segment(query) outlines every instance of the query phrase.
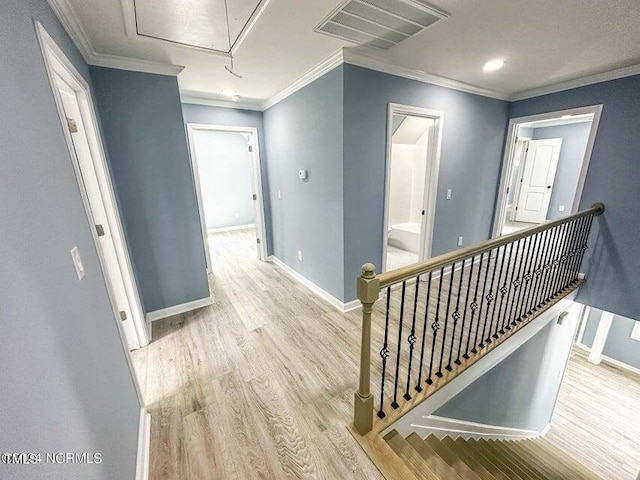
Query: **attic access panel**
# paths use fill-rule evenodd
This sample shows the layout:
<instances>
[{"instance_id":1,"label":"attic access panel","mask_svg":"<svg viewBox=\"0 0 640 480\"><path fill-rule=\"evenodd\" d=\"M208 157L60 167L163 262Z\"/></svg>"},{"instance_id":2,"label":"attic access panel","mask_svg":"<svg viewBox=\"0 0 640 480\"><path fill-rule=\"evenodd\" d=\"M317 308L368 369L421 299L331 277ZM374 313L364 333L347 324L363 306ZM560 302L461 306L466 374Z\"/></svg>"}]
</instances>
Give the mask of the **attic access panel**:
<instances>
[{"instance_id":1,"label":"attic access panel","mask_svg":"<svg viewBox=\"0 0 640 480\"><path fill-rule=\"evenodd\" d=\"M227 0L229 19L229 36L227 31L225 0L191 0L187 2L183 0L128 0L133 2L133 13L135 17L135 33L140 36L164 41L183 46L207 50L215 53L228 54L235 47L257 18L268 0Z\"/></svg>"},{"instance_id":2,"label":"attic access panel","mask_svg":"<svg viewBox=\"0 0 640 480\"><path fill-rule=\"evenodd\" d=\"M371 46L386 50L408 38L422 31L444 18L449 18L449 14L433 6L422 0L346 0L316 27L314 31L343 39L353 43Z\"/></svg>"}]
</instances>

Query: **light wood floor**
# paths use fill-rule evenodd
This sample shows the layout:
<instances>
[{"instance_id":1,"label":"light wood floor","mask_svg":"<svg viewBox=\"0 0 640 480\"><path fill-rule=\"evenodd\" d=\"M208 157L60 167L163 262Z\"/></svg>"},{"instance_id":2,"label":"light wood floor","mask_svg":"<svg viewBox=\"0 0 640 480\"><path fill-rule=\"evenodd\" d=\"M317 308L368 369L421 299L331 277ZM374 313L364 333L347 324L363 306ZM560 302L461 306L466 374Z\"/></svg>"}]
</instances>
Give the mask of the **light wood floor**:
<instances>
[{"instance_id":1,"label":"light wood floor","mask_svg":"<svg viewBox=\"0 0 640 480\"><path fill-rule=\"evenodd\" d=\"M559 395L557 407L552 422L552 427L545 438L577 459L603 478L613 480L635 480L640 470L640 376L604 363L596 366L587 362L585 352L574 347Z\"/></svg>"},{"instance_id":2,"label":"light wood floor","mask_svg":"<svg viewBox=\"0 0 640 480\"><path fill-rule=\"evenodd\" d=\"M202 310L155 322L153 328L154 343L134 353L134 362L152 420L150 479L198 479L383 479L345 427L352 421L353 394L357 385L360 335L360 316L356 313L343 315L282 273L275 265L256 261L253 232L244 231L212 235L210 240L216 274L212 287L216 304Z\"/></svg>"}]
</instances>

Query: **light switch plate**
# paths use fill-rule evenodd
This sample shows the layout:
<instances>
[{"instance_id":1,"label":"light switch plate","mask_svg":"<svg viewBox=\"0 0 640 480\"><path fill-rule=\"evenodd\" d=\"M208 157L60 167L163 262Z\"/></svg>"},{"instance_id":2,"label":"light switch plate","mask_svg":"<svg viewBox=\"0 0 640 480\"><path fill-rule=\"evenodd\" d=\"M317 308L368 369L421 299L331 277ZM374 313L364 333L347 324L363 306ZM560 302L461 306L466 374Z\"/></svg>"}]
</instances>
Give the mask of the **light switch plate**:
<instances>
[{"instance_id":1,"label":"light switch plate","mask_svg":"<svg viewBox=\"0 0 640 480\"><path fill-rule=\"evenodd\" d=\"M558 208L559 211L562 212L565 210L565 206L564 205L560 205Z\"/></svg>"},{"instance_id":2,"label":"light switch plate","mask_svg":"<svg viewBox=\"0 0 640 480\"><path fill-rule=\"evenodd\" d=\"M447 189L446 198L448 200L450 200L452 197L452 189Z\"/></svg>"},{"instance_id":3,"label":"light switch plate","mask_svg":"<svg viewBox=\"0 0 640 480\"><path fill-rule=\"evenodd\" d=\"M79 251L78 247L74 246L70 251L75 270L79 281L81 281L84 277L86 272L85 271Z\"/></svg>"},{"instance_id":4,"label":"light switch plate","mask_svg":"<svg viewBox=\"0 0 640 480\"><path fill-rule=\"evenodd\" d=\"M280 199L282 198L282 194L280 189L278 189L277 192L277 198Z\"/></svg>"},{"instance_id":5,"label":"light switch plate","mask_svg":"<svg viewBox=\"0 0 640 480\"><path fill-rule=\"evenodd\" d=\"M303 253L300 249L298 252L298 259L299 261L303 261Z\"/></svg>"}]
</instances>

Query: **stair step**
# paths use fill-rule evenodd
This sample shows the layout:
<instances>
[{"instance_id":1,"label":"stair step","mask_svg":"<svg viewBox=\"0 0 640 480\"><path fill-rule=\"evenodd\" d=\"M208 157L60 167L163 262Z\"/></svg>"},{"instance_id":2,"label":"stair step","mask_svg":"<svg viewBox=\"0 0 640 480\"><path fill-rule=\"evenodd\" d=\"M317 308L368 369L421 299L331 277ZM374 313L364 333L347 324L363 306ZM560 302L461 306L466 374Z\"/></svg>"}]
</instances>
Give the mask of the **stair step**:
<instances>
[{"instance_id":1,"label":"stair step","mask_svg":"<svg viewBox=\"0 0 640 480\"><path fill-rule=\"evenodd\" d=\"M430 435L423 440L416 434L412 434L422 442L430 447L453 469L463 478L473 480L483 480L482 476L475 472L457 455L453 452L436 437L434 435Z\"/></svg>"},{"instance_id":2,"label":"stair step","mask_svg":"<svg viewBox=\"0 0 640 480\"><path fill-rule=\"evenodd\" d=\"M452 441L460 448L468 453L466 454L473 457L479 462L497 479L507 480L511 480L511 477L504 473L494 461L486 456L479 450L477 445L472 444L461 438Z\"/></svg>"},{"instance_id":3,"label":"stair step","mask_svg":"<svg viewBox=\"0 0 640 480\"><path fill-rule=\"evenodd\" d=\"M513 454L505 445L509 441L498 441L480 440L480 442L484 444L504 461L511 469L515 471L523 478L530 480L546 480L543 476L538 473L537 469L526 462L524 462L518 457Z\"/></svg>"},{"instance_id":4,"label":"stair step","mask_svg":"<svg viewBox=\"0 0 640 480\"><path fill-rule=\"evenodd\" d=\"M433 472L420 454L395 430L393 430L383 437L387 443L398 456L402 458L411 471L421 480L440 480L454 477L440 476ZM456 473L451 470L450 473Z\"/></svg>"},{"instance_id":5,"label":"stair step","mask_svg":"<svg viewBox=\"0 0 640 480\"><path fill-rule=\"evenodd\" d=\"M459 458L472 470L484 480L492 480L496 478L490 471L486 469L483 465L465 446L455 443L453 439L449 437L446 437L441 440L441 444L448 449Z\"/></svg>"},{"instance_id":6,"label":"stair step","mask_svg":"<svg viewBox=\"0 0 640 480\"><path fill-rule=\"evenodd\" d=\"M522 465L526 465L530 470L534 470L539 478L543 480L554 480L556 479L543 469L539 468L535 461L532 461L529 454L520 447L518 445L519 441L509 441L501 442L496 440L492 442L501 443L501 447L508 451L512 456L512 458L517 459Z\"/></svg>"},{"instance_id":7,"label":"stair step","mask_svg":"<svg viewBox=\"0 0 640 480\"><path fill-rule=\"evenodd\" d=\"M532 451L525 447L526 441L517 441L507 447L512 450L546 476L551 479L557 479L559 474L552 461L549 461L549 457L539 452Z\"/></svg>"},{"instance_id":8,"label":"stair step","mask_svg":"<svg viewBox=\"0 0 640 480\"><path fill-rule=\"evenodd\" d=\"M516 480L530 480L516 469L509 465L509 462L505 460L503 454L495 452L482 440L469 439L467 442L476 446L477 450L487 457L504 473L511 479Z\"/></svg>"},{"instance_id":9,"label":"stair step","mask_svg":"<svg viewBox=\"0 0 640 480\"><path fill-rule=\"evenodd\" d=\"M454 479L477 480L478 476L463 475L447 463L446 460L441 457L438 452L434 449L419 436L415 433L412 433L407 439L407 440L424 460L430 469L440 478L446 479L450 478Z\"/></svg>"},{"instance_id":10,"label":"stair step","mask_svg":"<svg viewBox=\"0 0 640 480\"><path fill-rule=\"evenodd\" d=\"M550 442L543 438L539 438L532 443L536 444L547 452L547 454L552 455L556 460L574 471L583 479L597 479L601 478L578 461L560 449L551 444Z\"/></svg>"}]
</instances>

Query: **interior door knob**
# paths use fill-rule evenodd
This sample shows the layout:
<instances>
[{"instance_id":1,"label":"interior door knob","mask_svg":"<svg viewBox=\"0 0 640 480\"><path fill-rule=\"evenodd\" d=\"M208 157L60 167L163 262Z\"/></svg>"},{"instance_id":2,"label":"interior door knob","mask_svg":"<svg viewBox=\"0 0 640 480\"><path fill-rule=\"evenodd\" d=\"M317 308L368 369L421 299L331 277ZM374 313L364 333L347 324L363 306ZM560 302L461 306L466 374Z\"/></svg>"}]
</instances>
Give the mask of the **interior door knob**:
<instances>
[{"instance_id":1,"label":"interior door knob","mask_svg":"<svg viewBox=\"0 0 640 480\"><path fill-rule=\"evenodd\" d=\"M550 184L548 187L547 185L547 189L551 189L551 188Z\"/></svg>"}]
</instances>

